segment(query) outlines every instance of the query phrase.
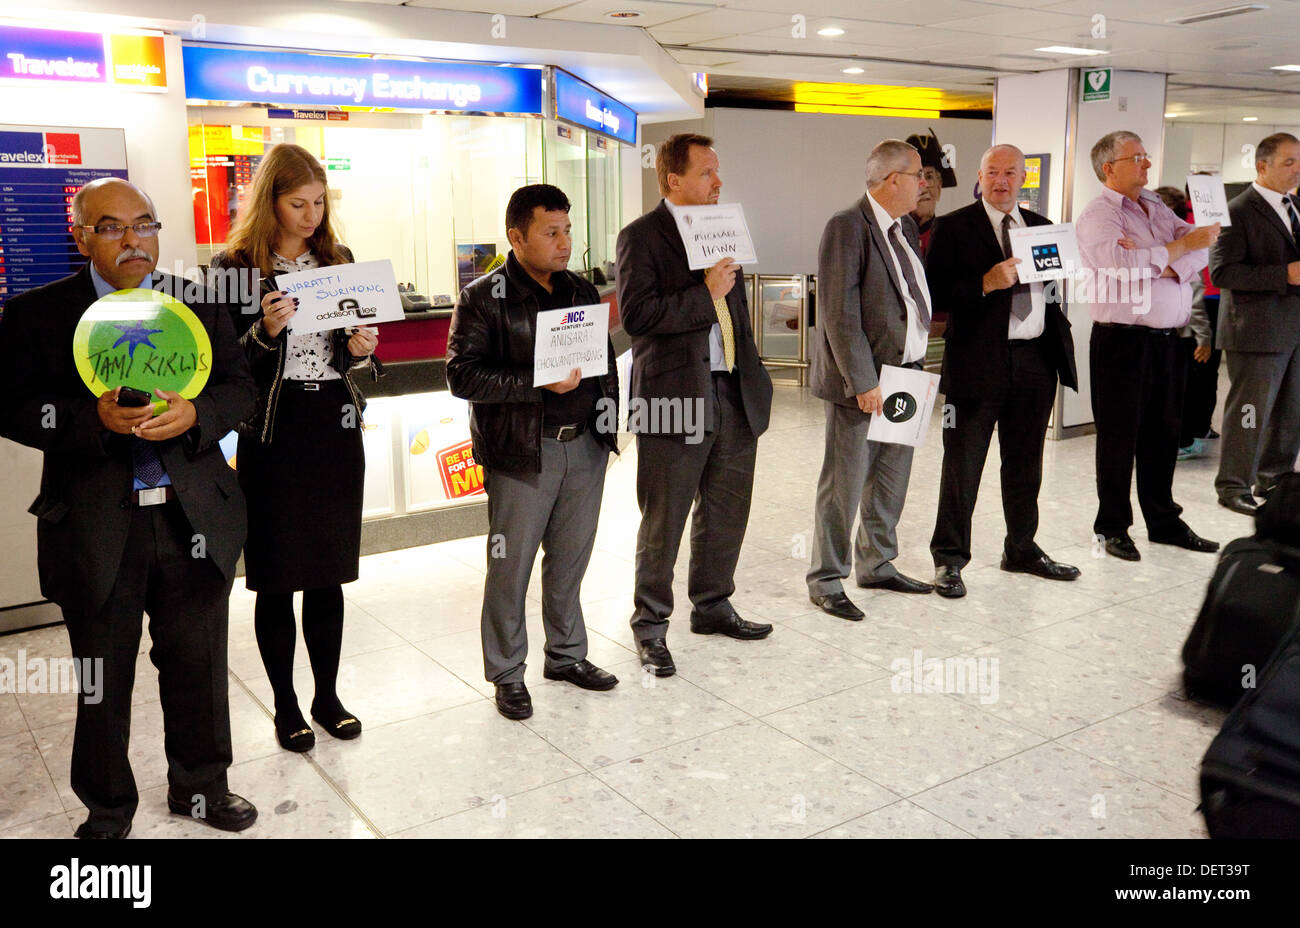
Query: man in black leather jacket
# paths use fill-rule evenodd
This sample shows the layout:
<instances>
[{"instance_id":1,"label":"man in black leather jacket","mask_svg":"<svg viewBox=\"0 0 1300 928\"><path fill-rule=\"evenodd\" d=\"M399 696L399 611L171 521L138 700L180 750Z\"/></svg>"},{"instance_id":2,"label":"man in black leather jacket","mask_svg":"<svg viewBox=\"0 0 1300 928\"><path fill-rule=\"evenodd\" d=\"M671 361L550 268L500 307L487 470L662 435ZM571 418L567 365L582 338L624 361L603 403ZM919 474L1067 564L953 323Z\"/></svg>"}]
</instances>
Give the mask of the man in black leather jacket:
<instances>
[{"instance_id":1,"label":"man in black leather jacket","mask_svg":"<svg viewBox=\"0 0 1300 928\"><path fill-rule=\"evenodd\" d=\"M612 344L607 343L608 368L604 376L583 378L576 367L564 381L533 387L537 312L549 309L600 305L594 285L566 269L572 248L568 197L553 185L524 186L513 193L506 212L507 236L513 248L504 266L464 288L451 323L447 352L447 378L453 394L470 402L470 425L475 461L483 467L490 523L482 627L486 678L495 685L497 709L508 719L526 719L533 711L524 680L527 649L525 597L538 548L542 546L542 619L546 637L544 677L569 681L584 689L609 690L618 679L586 661L588 643L578 594L594 544L609 451L617 452L618 386Z\"/></svg>"}]
</instances>

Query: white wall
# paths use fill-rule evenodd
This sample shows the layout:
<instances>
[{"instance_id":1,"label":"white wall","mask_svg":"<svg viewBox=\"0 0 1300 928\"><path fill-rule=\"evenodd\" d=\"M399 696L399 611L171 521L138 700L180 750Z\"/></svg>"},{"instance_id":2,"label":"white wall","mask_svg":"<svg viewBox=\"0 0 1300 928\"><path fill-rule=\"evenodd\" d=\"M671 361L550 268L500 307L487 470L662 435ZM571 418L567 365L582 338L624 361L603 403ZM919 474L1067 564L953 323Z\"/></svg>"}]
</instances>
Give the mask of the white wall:
<instances>
[{"instance_id":1,"label":"white wall","mask_svg":"<svg viewBox=\"0 0 1300 928\"><path fill-rule=\"evenodd\" d=\"M1191 144L1187 158L1168 163L1161 177L1163 183L1181 187L1185 184L1186 174L1193 170L1217 170L1221 172L1226 183L1253 181L1256 177L1253 152L1258 142L1269 135L1279 132L1287 132L1300 137L1300 124L1270 124L1237 122L1228 124L1182 122L1177 119L1166 122L1166 132L1179 132L1190 136Z\"/></svg>"},{"instance_id":2,"label":"white wall","mask_svg":"<svg viewBox=\"0 0 1300 928\"><path fill-rule=\"evenodd\" d=\"M911 119L717 107L706 109L704 119L643 126L643 142L657 144L675 132L694 131L713 136L723 182L722 201L743 203L759 260L745 271L769 274L816 273L818 242L829 216L855 202L865 191L864 172L867 155L878 141L934 130L943 146L954 145L958 186L943 190L938 213L943 214L971 202L980 156L990 143L992 126L988 120L960 119ZM643 210L653 208L659 200L654 164L642 170ZM624 214L625 224L636 216Z\"/></svg>"},{"instance_id":3,"label":"white wall","mask_svg":"<svg viewBox=\"0 0 1300 928\"><path fill-rule=\"evenodd\" d=\"M1069 92L1070 70L1065 69L1037 74L999 77L995 88L994 129L993 140L1000 144L1012 144L1029 154L1050 154L1048 176L1048 196L1041 211L1054 221L1061 221L1066 168L1065 153L1067 134L1067 109L1065 105Z\"/></svg>"}]
</instances>

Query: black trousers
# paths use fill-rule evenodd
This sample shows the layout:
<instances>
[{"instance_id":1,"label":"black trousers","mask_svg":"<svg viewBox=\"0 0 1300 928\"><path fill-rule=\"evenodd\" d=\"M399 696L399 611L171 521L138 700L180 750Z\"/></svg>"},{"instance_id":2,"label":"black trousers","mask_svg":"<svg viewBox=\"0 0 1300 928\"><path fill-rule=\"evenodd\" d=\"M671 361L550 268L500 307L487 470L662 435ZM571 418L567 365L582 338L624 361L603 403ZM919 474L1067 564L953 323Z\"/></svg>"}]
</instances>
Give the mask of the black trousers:
<instances>
[{"instance_id":1,"label":"black trousers","mask_svg":"<svg viewBox=\"0 0 1300 928\"><path fill-rule=\"evenodd\" d=\"M637 492L641 515L635 565L634 613L630 621L637 641L665 637L673 603L673 573L685 525L694 503L688 585L693 614L711 618L725 613L734 590L734 574L749 515L757 444L744 412L736 374L713 376L714 430L703 434L701 443L687 444L679 437L648 434L637 435L638 459Z\"/></svg>"},{"instance_id":2,"label":"black trousers","mask_svg":"<svg viewBox=\"0 0 1300 928\"><path fill-rule=\"evenodd\" d=\"M1180 447L1186 447L1192 444L1192 439L1206 437L1211 427L1211 419L1217 405L1217 389L1222 350L1213 349L1207 362L1196 362L1192 356L1196 343L1194 339L1183 339L1187 359L1187 383L1184 395L1182 427L1180 437ZM1205 303L1212 330L1217 332L1219 297L1205 297Z\"/></svg>"},{"instance_id":3,"label":"black trousers","mask_svg":"<svg viewBox=\"0 0 1300 928\"><path fill-rule=\"evenodd\" d=\"M1150 538L1168 537L1186 527L1180 517L1182 509L1172 498L1172 481L1179 446L1187 355L1176 332L1138 327L1093 326L1090 344L1091 400L1096 428L1096 476L1099 505L1093 532L1106 537L1124 534L1134 522L1130 496L1135 462L1138 498Z\"/></svg>"},{"instance_id":4,"label":"black trousers","mask_svg":"<svg viewBox=\"0 0 1300 928\"><path fill-rule=\"evenodd\" d=\"M944 399L953 406L953 426L943 429L944 452L938 512L930 547L935 566L965 567L971 559L971 521L993 431L997 426L1001 455L1001 492L1007 532L1003 551L1011 561L1032 560L1044 554L1034 541L1039 519L1037 500L1041 485L1043 444L1056 392L1056 374L1041 338L1010 342L1010 386L999 394L965 398L951 396Z\"/></svg>"},{"instance_id":5,"label":"black trousers","mask_svg":"<svg viewBox=\"0 0 1300 928\"><path fill-rule=\"evenodd\" d=\"M193 532L177 501L164 504L134 509L125 551L114 588L101 611L91 616L63 613L75 660L103 660L99 701L90 704L84 692L79 698L71 767L71 787L90 812L88 822L93 830L120 830L131 822L138 804L138 793L128 758L132 692L144 613L148 613L152 647L149 657L158 670L170 793L188 804L201 794L209 803L227 792L226 772L232 761L228 698L227 653L228 601L232 584L207 557L194 557Z\"/></svg>"}]
</instances>

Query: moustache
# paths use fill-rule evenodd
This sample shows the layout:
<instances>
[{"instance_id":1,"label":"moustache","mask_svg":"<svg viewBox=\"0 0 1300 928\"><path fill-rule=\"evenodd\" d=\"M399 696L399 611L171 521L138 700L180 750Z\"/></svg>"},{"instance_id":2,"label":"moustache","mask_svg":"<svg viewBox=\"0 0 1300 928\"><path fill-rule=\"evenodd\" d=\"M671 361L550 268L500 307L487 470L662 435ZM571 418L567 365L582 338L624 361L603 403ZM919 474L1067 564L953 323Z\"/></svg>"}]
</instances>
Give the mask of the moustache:
<instances>
[{"instance_id":1,"label":"moustache","mask_svg":"<svg viewBox=\"0 0 1300 928\"><path fill-rule=\"evenodd\" d=\"M151 260L151 256L143 250L138 248L133 248L129 250L121 252L115 259L115 264L118 265L126 261L138 258L146 260Z\"/></svg>"}]
</instances>

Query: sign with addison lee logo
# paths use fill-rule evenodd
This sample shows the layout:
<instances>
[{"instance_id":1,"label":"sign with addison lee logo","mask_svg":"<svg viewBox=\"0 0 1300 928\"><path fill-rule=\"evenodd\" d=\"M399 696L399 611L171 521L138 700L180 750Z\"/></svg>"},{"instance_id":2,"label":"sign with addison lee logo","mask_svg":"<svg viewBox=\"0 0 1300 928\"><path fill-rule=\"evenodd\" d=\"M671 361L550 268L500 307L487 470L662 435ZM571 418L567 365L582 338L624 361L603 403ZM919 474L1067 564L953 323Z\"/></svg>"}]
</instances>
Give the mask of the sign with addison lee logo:
<instances>
[{"instance_id":1,"label":"sign with addison lee logo","mask_svg":"<svg viewBox=\"0 0 1300 928\"><path fill-rule=\"evenodd\" d=\"M187 99L238 102L258 102L300 106L308 104L530 114L542 114L542 70L529 68L346 57L299 53L257 51L185 45L182 50Z\"/></svg>"},{"instance_id":2,"label":"sign with addison lee logo","mask_svg":"<svg viewBox=\"0 0 1300 928\"><path fill-rule=\"evenodd\" d=\"M611 136L630 145L636 145L636 113L631 108L604 94L593 86L557 68L554 71L556 118L566 120Z\"/></svg>"}]
</instances>

